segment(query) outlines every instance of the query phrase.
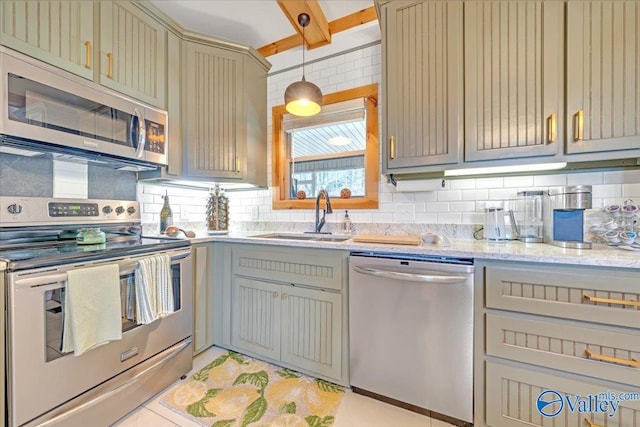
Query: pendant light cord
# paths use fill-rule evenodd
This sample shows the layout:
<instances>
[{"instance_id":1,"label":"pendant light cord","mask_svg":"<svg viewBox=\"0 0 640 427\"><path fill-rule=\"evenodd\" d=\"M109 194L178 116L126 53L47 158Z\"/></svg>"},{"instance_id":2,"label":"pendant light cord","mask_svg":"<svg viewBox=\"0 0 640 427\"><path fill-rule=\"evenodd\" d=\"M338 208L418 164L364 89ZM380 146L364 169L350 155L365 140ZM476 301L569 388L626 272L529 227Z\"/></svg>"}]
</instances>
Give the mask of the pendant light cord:
<instances>
[{"instance_id":1,"label":"pendant light cord","mask_svg":"<svg viewBox=\"0 0 640 427\"><path fill-rule=\"evenodd\" d=\"M304 25L302 26L303 32L303 59L302 68L303 74L302 79L305 80L305 49L306 45L305 34L305 29L306 25Z\"/></svg>"}]
</instances>

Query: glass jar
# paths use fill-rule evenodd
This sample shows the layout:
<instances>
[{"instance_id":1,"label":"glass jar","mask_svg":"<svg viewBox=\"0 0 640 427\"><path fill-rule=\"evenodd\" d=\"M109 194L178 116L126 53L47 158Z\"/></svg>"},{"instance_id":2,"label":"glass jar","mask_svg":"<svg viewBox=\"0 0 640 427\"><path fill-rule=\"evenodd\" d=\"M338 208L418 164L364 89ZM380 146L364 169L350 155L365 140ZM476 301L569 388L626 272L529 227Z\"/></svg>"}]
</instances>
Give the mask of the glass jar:
<instances>
[{"instance_id":1,"label":"glass jar","mask_svg":"<svg viewBox=\"0 0 640 427\"><path fill-rule=\"evenodd\" d=\"M84 228L80 230L76 236L76 240L77 244L84 245L92 244L90 245L105 243L106 239L106 234L99 229L101 228Z\"/></svg>"}]
</instances>

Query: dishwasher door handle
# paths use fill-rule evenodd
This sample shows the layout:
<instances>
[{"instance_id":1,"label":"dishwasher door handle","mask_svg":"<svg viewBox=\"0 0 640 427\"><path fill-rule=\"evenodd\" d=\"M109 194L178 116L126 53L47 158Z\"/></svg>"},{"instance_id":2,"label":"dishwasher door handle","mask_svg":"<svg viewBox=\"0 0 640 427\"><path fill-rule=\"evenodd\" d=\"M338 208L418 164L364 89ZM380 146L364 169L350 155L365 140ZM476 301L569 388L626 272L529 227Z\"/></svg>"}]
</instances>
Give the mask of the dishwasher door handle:
<instances>
[{"instance_id":1,"label":"dishwasher door handle","mask_svg":"<svg viewBox=\"0 0 640 427\"><path fill-rule=\"evenodd\" d=\"M384 270L368 267L353 266L354 271L363 274L381 277L406 281L422 282L440 284L454 284L466 281L468 277L466 276L456 276L440 275L426 274L406 273L388 270Z\"/></svg>"}]
</instances>

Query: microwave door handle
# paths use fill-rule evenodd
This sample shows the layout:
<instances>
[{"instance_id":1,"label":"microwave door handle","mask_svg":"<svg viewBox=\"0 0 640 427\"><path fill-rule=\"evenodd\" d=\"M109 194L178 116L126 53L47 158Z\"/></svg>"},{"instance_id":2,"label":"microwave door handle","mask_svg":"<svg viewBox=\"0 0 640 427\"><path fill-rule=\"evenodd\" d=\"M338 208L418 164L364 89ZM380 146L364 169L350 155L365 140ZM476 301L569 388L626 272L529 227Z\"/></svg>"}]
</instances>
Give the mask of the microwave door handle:
<instances>
[{"instance_id":1,"label":"microwave door handle","mask_svg":"<svg viewBox=\"0 0 640 427\"><path fill-rule=\"evenodd\" d=\"M141 158L143 154L146 141L146 133L145 120L143 114L137 109L139 108L134 108L132 115L132 119L130 123L130 129L131 145L135 152L136 158Z\"/></svg>"}]
</instances>

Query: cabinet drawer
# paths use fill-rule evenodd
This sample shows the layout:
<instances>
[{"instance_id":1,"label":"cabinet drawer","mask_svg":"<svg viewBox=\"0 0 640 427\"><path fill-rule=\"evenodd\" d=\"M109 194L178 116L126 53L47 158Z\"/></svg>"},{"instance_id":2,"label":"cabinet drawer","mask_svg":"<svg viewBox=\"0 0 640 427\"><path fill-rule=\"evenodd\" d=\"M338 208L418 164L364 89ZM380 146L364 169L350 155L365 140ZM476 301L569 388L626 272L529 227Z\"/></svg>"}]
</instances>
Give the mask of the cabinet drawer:
<instances>
[{"instance_id":1,"label":"cabinet drawer","mask_svg":"<svg viewBox=\"0 0 640 427\"><path fill-rule=\"evenodd\" d=\"M507 316L488 313L486 317L486 354L523 362L538 365L617 382L631 384L640 384L640 341L637 332L611 328L579 326L561 322L552 322L542 319L535 319Z\"/></svg>"},{"instance_id":2,"label":"cabinet drawer","mask_svg":"<svg viewBox=\"0 0 640 427\"><path fill-rule=\"evenodd\" d=\"M568 376L559 375L553 371L486 361L486 425L492 427L554 426L573 427L637 427L640 419L640 399L636 388L622 389L615 385L602 382L592 382ZM591 412L588 404L590 395L598 395L604 393L600 398L613 393L616 397L623 393L626 400L620 402L613 416L608 416L611 411L605 413ZM543 408L544 413L551 414L559 411L558 415L551 417L545 417L538 411L537 404L538 396L547 390L558 392L558 396L551 392L545 393L543 401L551 401L553 397L562 398L562 408L560 403L553 403ZM574 410L572 411L567 399L574 405ZM575 406L577 398L582 402ZM579 412L577 408L581 408L584 412Z\"/></svg>"},{"instance_id":3,"label":"cabinet drawer","mask_svg":"<svg viewBox=\"0 0 640 427\"><path fill-rule=\"evenodd\" d=\"M485 291L487 307L529 313L630 327L640 328L640 270L579 267L551 266L545 264L516 266L512 267L488 264L485 268Z\"/></svg>"},{"instance_id":4,"label":"cabinet drawer","mask_svg":"<svg viewBox=\"0 0 640 427\"><path fill-rule=\"evenodd\" d=\"M297 248L273 249L273 247L257 246L251 246L246 248L236 248L233 252L233 270L235 274L294 284L300 284L338 290L342 290L343 274L343 266L345 259L341 252L330 250L305 249Z\"/></svg>"}]
</instances>

